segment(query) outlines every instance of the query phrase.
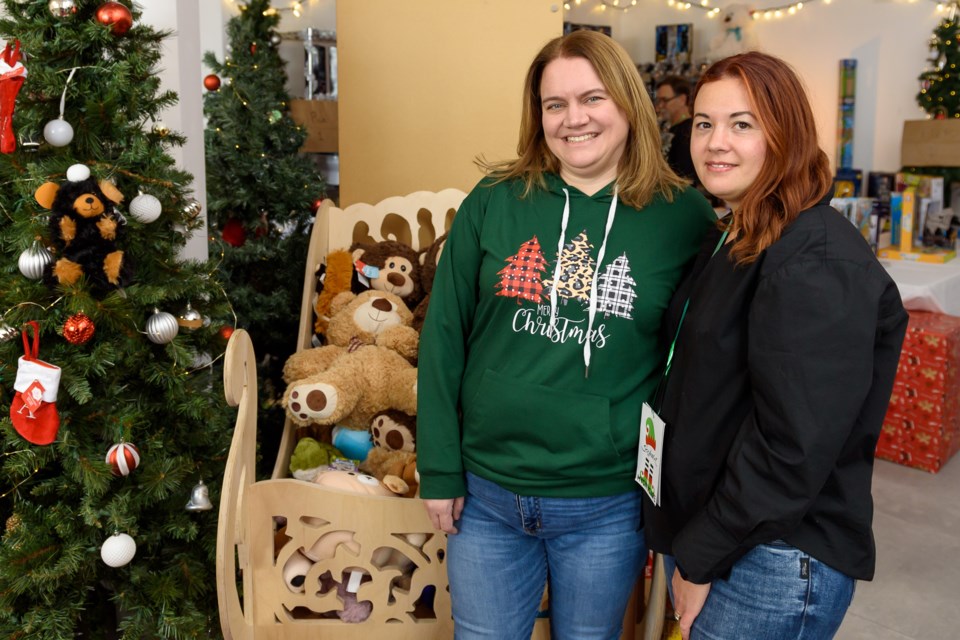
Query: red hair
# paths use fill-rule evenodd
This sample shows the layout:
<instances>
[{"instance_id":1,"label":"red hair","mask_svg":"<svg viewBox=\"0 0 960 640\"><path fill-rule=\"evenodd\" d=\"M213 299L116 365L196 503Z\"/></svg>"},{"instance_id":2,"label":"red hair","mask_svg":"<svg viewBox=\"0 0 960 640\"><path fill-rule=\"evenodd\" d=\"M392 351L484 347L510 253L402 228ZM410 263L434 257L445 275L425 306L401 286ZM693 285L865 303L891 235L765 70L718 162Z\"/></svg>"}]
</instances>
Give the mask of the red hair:
<instances>
[{"instance_id":1,"label":"red hair","mask_svg":"<svg viewBox=\"0 0 960 640\"><path fill-rule=\"evenodd\" d=\"M743 83L767 144L765 160L758 176L743 194L730 224L736 238L729 253L739 265L755 261L764 249L778 240L786 227L804 210L819 202L832 188L832 179L827 156L819 146L816 127L811 108L801 81L791 67L778 58L758 52L749 52L720 60L707 69L698 82L696 92L706 84L727 78L738 79Z\"/></svg>"}]
</instances>

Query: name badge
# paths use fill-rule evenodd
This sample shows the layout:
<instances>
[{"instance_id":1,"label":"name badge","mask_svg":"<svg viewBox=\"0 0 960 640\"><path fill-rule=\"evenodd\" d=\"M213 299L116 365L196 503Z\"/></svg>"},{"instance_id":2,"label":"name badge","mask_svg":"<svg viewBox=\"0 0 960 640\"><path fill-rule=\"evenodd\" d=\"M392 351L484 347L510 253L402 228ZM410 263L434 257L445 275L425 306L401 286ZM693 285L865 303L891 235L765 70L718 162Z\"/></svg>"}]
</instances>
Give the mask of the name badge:
<instances>
[{"instance_id":1,"label":"name badge","mask_svg":"<svg viewBox=\"0 0 960 640\"><path fill-rule=\"evenodd\" d=\"M662 450L665 427L665 423L653 410L648 403L642 405L640 440L638 450L638 462L635 480L647 494L655 505L660 506L660 483L662 460Z\"/></svg>"}]
</instances>

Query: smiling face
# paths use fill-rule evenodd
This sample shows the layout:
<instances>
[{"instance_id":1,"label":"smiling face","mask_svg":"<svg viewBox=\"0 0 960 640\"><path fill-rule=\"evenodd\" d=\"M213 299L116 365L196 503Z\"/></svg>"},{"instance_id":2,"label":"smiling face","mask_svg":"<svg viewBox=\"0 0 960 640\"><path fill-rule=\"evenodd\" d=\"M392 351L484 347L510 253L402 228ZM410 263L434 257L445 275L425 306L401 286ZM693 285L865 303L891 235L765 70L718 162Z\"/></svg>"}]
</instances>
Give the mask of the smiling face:
<instances>
[{"instance_id":1,"label":"smiling face","mask_svg":"<svg viewBox=\"0 0 960 640\"><path fill-rule=\"evenodd\" d=\"M691 145L691 156L697 173L704 187L713 195L724 200L731 209L736 210L743 195L760 174L766 155L767 143L759 122L753 111L746 88L740 79L726 77L701 86L695 99Z\"/></svg>"},{"instance_id":2,"label":"smiling face","mask_svg":"<svg viewBox=\"0 0 960 640\"><path fill-rule=\"evenodd\" d=\"M590 195L614 180L629 132L629 125L625 114L609 95L592 65L584 57L558 58L545 65L540 86L543 130L547 146L560 162L560 176L570 184Z\"/></svg>"}]
</instances>

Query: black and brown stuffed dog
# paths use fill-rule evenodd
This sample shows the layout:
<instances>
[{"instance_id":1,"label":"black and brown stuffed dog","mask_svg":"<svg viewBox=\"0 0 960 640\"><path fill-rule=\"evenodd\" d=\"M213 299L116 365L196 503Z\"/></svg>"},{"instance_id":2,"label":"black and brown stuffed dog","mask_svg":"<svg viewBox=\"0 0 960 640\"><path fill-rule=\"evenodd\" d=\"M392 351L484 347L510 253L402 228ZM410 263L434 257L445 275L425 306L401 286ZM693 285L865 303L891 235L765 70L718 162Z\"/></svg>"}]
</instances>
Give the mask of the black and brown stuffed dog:
<instances>
[{"instance_id":1,"label":"black and brown stuffed dog","mask_svg":"<svg viewBox=\"0 0 960 640\"><path fill-rule=\"evenodd\" d=\"M73 165L67 172L67 180L61 184L46 182L35 191L35 199L43 207L50 210L50 231L58 259L46 268L45 279L51 285L72 285L83 276L96 288L109 289L129 284L131 270L122 250L117 245L126 223L113 206L122 201L123 196L110 181L102 180L98 183L91 177L89 169L83 165Z\"/></svg>"}]
</instances>

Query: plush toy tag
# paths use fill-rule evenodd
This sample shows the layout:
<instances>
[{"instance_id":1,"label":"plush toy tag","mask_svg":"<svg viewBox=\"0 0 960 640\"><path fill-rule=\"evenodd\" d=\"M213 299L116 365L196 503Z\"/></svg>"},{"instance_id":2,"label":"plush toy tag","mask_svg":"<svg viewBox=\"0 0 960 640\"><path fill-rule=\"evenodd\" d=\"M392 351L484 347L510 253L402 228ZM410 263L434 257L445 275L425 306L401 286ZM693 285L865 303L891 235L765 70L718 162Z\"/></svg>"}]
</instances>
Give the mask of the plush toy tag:
<instances>
[{"instance_id":1,"label":"plush toy tag","mask_svg":"<svg viewBox=\"0 0 960 640\"><path fill-rule=\"evenodd\" d=\"M358 275L358 278L363 285L370 288L370 280L377 279L379 276L379 268L365 263L359 260L355 261L355 268Z\"/></svg>"},{"instance_id":2,"label":"plush toy tag","mask_svg":"<svg viewBox=\"0 0 960 640\"><path fill-rule=\"evenodd\" d=\"M660 483L662 460L662 448L665 430L665 423L653 410L648 403L642 405L640 439L638 450L638 462L635 480L647 494L655 505L660 506Z\"/></svg>"}]
</instances>

